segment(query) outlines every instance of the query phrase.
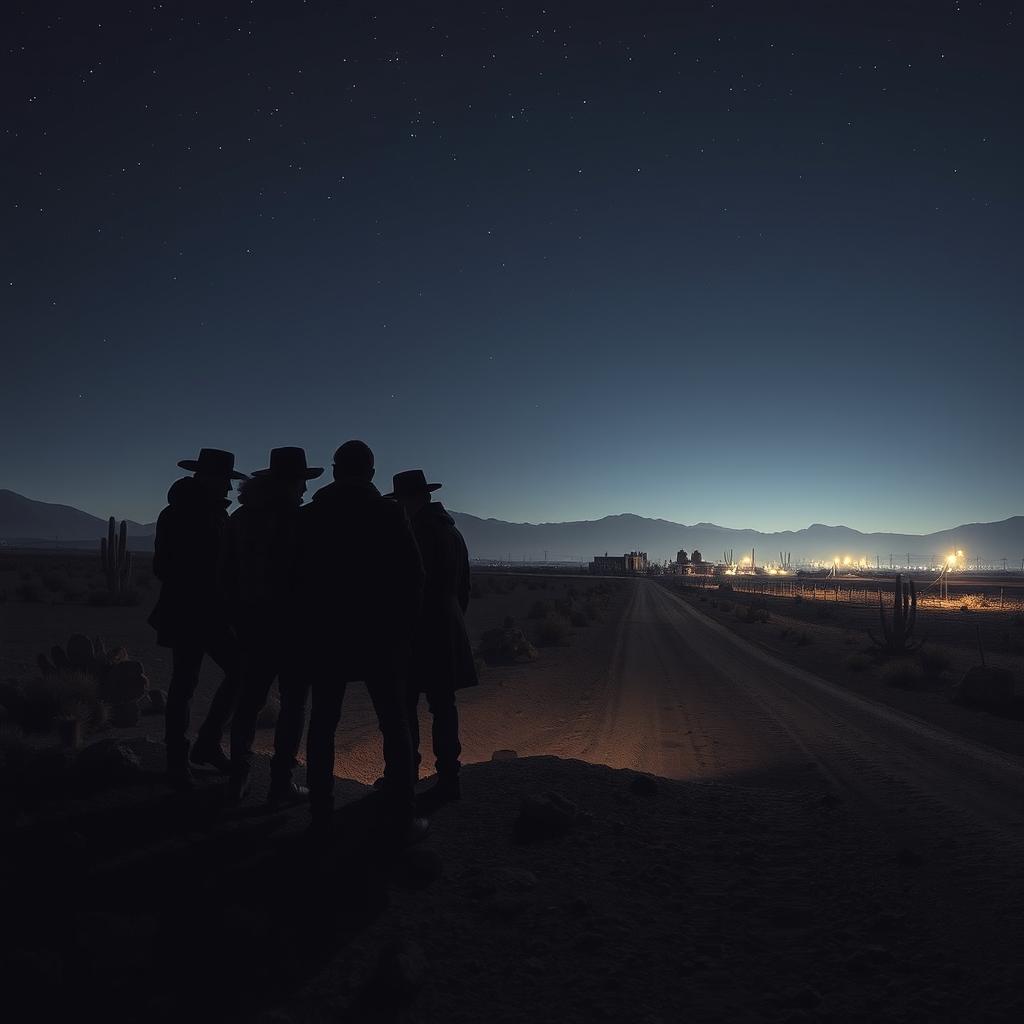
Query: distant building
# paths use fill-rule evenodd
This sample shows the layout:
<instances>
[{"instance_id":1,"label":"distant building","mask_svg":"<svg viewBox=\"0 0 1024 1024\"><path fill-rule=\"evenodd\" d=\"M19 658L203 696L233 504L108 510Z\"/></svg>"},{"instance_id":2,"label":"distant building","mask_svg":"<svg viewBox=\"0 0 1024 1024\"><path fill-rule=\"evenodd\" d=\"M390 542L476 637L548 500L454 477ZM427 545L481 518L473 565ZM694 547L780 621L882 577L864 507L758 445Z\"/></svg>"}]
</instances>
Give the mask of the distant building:
<instances>
[{"instance_id":1,"label":"distant building","mask_svg":"<svg viewBox=\"0 0 1024 1024\"><path fill-rule=\"evenodd\" d=\"M595 556L588 569L592 574L611 575L624 575L645 574L648 570L648 558L646 552L633 551L623 555L611 556L606 553L602 556Z\"/></svg>"}]
</instances>

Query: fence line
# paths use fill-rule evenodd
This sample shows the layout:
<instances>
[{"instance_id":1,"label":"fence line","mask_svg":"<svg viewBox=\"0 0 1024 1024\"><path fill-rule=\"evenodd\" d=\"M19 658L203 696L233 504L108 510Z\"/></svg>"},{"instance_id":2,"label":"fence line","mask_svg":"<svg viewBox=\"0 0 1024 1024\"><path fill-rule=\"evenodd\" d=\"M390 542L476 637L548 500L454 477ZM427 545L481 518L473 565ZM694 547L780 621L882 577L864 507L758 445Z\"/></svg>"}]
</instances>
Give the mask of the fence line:
<instances>
[{"instance_id":1,"label":"fence line","mask_svg":"<svg viewBox=\"0 0 1024 1024\"><path fill-rule=\"evenodd\" d=\"M871 580L840 580L793 578L780 579L738 575L728 576L690 576L666 577L672 584L692 589L717 589L720 584L728 584L734 592L763 597L784 597L868 607L877 607L880 595L886 595L883 602L891 605L895 582ZM970 607L983 607L1016 611L1024 607L1024 594L1019 586L966 584L949 583L949 598L943 600L937 593L925 591L927 584L922 581L922 585L917 594L918 606L924 607L946 608L966 604Z\"/></svg>"}]
</instances>

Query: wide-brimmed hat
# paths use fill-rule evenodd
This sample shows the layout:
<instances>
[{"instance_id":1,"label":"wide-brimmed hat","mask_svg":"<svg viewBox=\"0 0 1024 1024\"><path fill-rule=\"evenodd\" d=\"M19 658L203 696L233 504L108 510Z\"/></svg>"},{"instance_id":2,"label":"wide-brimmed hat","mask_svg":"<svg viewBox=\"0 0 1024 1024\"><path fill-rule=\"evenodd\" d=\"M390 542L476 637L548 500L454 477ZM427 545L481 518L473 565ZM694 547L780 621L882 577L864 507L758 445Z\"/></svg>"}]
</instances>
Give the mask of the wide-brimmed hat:
<instances>
[{"instance_id":1,"label":"wide-brimmed hat","mask_svg":"<svg viewBox=\"0 0 1024 1024\"><path fill-rule=\"evenodd\" d=\"M281 447L270 450L270 463L268 468L255 471L252 475L257 477L272 476L284 478L310 480L319 477L324 472L323 468L307 467L305 450L299 447Z\"/></svg>"},{"instance_id":2,"label":"wide-brimmed hat","mask_svg":"<svg viewBox=\"0 0 1024 1024\"><path fill-rule=\"evenodd\" d=\"M226 451L216 449L202 448L197 459L188 459L179 461L177 465L186 470L208 476L227 478L234 480L244 480L249 478L244 474L234 470L234 454Z\"/></svg>"},{"instance_id":3,"label":"wide-brimmed hat","mask_svg":"<svg viewBox=\"0 0 1024 1024\"><path fill-rule=\"evenodd\" d=\"M414 469L393 475L393 491L383 496L389 498L400 498L434 491L441 488L441 483L427 483L425 475L421 469Z\"/></svg>"}]
</instances>

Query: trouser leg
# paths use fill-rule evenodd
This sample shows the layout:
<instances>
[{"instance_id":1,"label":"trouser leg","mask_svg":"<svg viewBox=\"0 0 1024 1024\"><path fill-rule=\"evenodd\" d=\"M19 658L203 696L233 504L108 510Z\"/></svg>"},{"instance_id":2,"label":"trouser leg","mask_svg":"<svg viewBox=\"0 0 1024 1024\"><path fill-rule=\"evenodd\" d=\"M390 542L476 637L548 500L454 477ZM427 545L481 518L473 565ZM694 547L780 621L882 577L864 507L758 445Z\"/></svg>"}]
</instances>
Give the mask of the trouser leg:
<instances>
[{"instance_id":1,"label":"trouser leg","mask_svg":"<svg viewBox=\"0 0 1024 1024\"><path fill-rule=\"evenodd\" d=\"M292 773L297 764L297 757L305 724L307 702L310 688L307 676L293 665L281 665L278 677L280 697L280 709L275 732L274 753L271 764L271 781L285 786L291 782ZM340 702L337 715L340 719Z\"/></svg>"},{"instance_id":2,"label":"trouser leg","mask_svg":"<svg viewBox=\"0 0 1024 1024\"><path fill-rule=\"evenodd\" d=\"M273 650L252 631L246 630L241 637L242 682L236 710L231 722L231 758L233 775L244 776L248 774L253 759L252 747L255 736L259 714L265 705L277 670Z\"/></svg>"},{"instance_id":3,"label":"trouser leg","mask_svg":"<svg viewBox=\"0 0 1024 1024\"><path fill-rule=\"evenodd\" d=\"M312 684L312 701L309 731L307 739L307 780L310 791L310 804L314 817L329 815L333 809L335 733L339 719L346 686L344 682L318 680Z\"/></svg>"},{"instance_id":4,"label":"trouser leg","mask_svg":"<svg viewBox=\"0 0 1024 1024\"><path fill-rule=\"evenodd\" d=\"M204 746L220 746L228 723L235 708L242 682L242 675L239 654L239 645L233 633L226 628L209 639L205 649L225 675L214 695L205 721L199 731L197 741Z\"/></svg>"},{"instance_id":5,"label":"trouser leg","mask_svg":"<svg viewBox=\"0 0 1024 1024\"><path fill-rule=\"evenodd\" d=\"M418 715L419 699L419 688L417 684L408 684L406 692L406 714L412 754L412 766L414 782L418 777L419 769L422 759L420 752L420 735Z\"/></svg>"},{"instance_id":6,"label":"trouser leg","mask_svg":"<svg viewBox=\"0 0 1024 1024\"><path fill-rule=\"evenodd\" d=\"M367 681L367 687L374 706L383 740L383 746L385 791L394 812L401 817L412 816L414 797L414 776L413 756L407 712L405 683L399 678L382 678Z\"/></svg>"},{"instance_id":7,"label":"trouser leg","mask_svg":"<svg viewBox=\"0 0 1024 1024\"><path fill-rule=\"evenodd\" d=\"M168 691L165 712L165 740L169 758L186 756L188 744L187 735L190 712L190 703L198 683L204 648L200 640L175 646L172 651L172 673Z\"/></svg>"},{"instance_id":8,"label":"trouser leg","mask_svg":"<svg viewBox=\"0 0 1024 1024\"><path fill-rule=\"evenodd\" d=\"M452 776L457 775L461 766L459 759L462 749L459 737L459 720L454 689L427 693L428 706L432 716L432 739L436 770L439 776L447 775Z\"/></svg>"}]
</instances>

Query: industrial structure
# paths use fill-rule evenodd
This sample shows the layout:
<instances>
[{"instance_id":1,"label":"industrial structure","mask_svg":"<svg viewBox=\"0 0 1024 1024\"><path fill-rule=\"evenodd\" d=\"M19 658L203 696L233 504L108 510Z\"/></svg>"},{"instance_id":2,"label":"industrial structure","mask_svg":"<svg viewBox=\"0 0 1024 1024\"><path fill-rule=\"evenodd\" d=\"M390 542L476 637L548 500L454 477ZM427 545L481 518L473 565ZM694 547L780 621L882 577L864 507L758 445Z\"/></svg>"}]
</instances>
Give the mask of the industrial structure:
<instances>
[{"instance_id":1,"label":"industrial structure","mask_svg":"<svg viewBox=\"0 0 1024 1024\"><path fill-rule=\"evenodd\" d=\"M649 569L648 557L646 552L632 551L622 555L611 556L606 553L602 556L596 555L590 564L589 570L592 574L609 575L645 575Z\"/></svg>"}]
</instances>

